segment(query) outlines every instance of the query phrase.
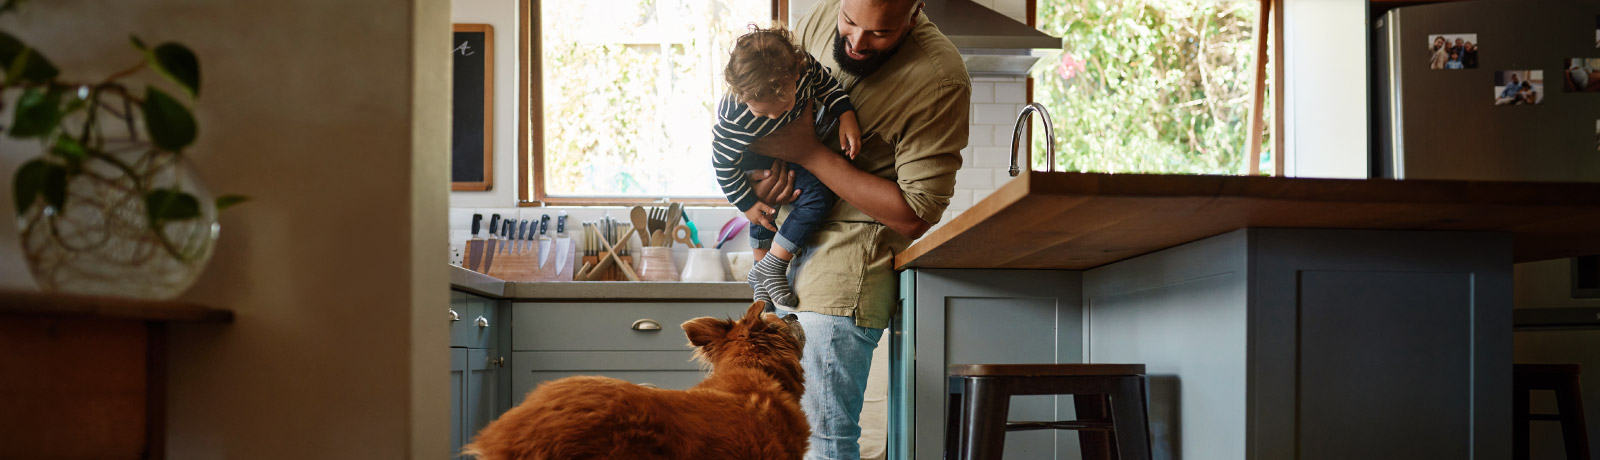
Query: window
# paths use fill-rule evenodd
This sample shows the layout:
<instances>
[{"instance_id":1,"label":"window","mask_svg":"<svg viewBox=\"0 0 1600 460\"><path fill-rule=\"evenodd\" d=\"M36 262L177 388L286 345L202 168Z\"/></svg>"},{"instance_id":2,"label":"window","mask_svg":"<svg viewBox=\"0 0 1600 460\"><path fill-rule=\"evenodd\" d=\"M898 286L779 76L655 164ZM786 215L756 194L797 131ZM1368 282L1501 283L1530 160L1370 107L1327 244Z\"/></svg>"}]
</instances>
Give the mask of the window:
<instances>
[{"instance_id":1,"label":"window","mask_svg":"<svg viewBox=\"0 0 1600 460\"><path fill-rule=\"evenodd\" d=\"M726 91L721 74L731 42L754 24L769 26L784 4L757 0L624 0L534 1L524 19L534 55L524 69L535 75L529 85L527 137L534 200L550 203L618 203L665 197L705 199L707 203L725 203L710 166L710 140L717 98Z\"/></svg>"},{"instance_id":2,"label":"window","mask_svg":"<svg viewBox=\"0 0 1600 460\"><path fill-rule=\"evenodd\" d=\"M1033 98L1048 108L1055 122L1057 170L1078 171L1213 174L1239 174L1246 171L1258 24L1261 0L1038 0L1036 21L1042 31L1064 38L1064 50L1042 59L1049 67L1035 67ZM1272 98L1268 96L1262 111L1266 118L1261 139L1264 161L1271 155ZM1044 136L1034 136L1033 152L1043 152ZM1035 154L1035 168L1043 168L1043 154Z\"/></svg>"}]
</instances>

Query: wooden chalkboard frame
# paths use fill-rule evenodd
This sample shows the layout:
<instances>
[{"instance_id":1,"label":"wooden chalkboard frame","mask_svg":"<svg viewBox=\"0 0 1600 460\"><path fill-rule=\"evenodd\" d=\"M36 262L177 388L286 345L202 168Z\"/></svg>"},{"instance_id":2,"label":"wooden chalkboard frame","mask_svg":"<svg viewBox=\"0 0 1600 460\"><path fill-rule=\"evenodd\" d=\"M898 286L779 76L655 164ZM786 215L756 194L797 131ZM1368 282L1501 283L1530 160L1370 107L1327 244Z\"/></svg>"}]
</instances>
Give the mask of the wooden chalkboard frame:
<instances>
[{"instance_id":1,"label":"wooden chalkboard frame","mask_svg":"<svg viewBox=\"0 0 1600 460\"><path fill-rule=\"evenodd\" d=\"M493 126L494 90L493 78L494 62L494 35L493 26L489 24L453 24L453 32L484 32L484 43L482 51L484 55L484 69L483 134L483 180L479 182L452 182L451 191L487 191L493 188L493 149ZM454 33L452 33L452 45L454 42Z\"/></svg>"}]
</instances>

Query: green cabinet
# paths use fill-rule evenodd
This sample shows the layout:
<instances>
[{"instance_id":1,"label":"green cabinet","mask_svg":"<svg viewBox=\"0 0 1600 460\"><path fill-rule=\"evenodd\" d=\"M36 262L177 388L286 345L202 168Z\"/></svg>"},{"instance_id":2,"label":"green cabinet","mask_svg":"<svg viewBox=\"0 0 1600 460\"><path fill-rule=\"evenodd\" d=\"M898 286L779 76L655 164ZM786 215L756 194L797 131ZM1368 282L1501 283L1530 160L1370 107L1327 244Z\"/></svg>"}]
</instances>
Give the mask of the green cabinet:
<instances>
[{"instance_id":1,"label":"green cabinet","mask_svg":"<svg viewBox=\"0 0 1600 460\"><path fill-rule=\"evenodd\" d=\"M501 330L506 326L500 320L504 307L502 301L452 290L448 314L451 325L451 438L452 454L458 454L463 445L470 443L476 433L510 407L509 386L509 373L505 372L505 366L508 361L502 341L510 336Z\"/></svg>"}]
</instances>

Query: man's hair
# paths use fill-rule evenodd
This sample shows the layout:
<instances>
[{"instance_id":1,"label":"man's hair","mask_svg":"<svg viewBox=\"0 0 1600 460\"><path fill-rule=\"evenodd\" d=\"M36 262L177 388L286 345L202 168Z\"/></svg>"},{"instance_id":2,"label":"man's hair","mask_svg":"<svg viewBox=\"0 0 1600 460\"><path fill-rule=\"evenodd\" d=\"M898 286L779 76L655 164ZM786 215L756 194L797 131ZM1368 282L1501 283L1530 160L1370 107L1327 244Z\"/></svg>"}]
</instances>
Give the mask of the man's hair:
<instances>
[{"instance_id":1,"label":"man's hair","mask_svg":"<svg viewBox=\"0 0 1600 460\"><path fill-rule=\"evenodd\" d=\"M788 83L793 81L802 73L806 57L805 52L794 43L792 34L780 24L764 29L751 24L751 31L736 40L724 73L731 94L740 101L767 100L779 95Z\"/></svg>"}]
</instances>

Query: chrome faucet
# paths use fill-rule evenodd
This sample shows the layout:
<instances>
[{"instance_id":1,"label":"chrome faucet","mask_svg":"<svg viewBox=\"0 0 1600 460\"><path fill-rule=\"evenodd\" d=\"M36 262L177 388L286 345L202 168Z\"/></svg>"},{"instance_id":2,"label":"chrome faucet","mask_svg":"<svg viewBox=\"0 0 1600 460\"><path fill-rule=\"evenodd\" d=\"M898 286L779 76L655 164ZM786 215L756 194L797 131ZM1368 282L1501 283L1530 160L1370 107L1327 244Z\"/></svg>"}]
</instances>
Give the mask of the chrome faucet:
<instances>
[{"instance_id":1,"label":"chrome faucet","mask_svg":"<svg viewBox=\"0 0 1600 460\"><path fill-rule=\"evenodd\" d=\"M1053 125L1049 114L1045 107L1038 103L1030 103L1021 110L1015 127L1011 149L1011 165L1009 171L1010 176L1017 176L1020 171L1017 160L1017 154L1024 129L1028 124L1030 113L1037 112L1043 122L1046 141L1045 145L1047 158L1047 171L1054 172L1054 144Z\"/></svg>"}]
</instances>

